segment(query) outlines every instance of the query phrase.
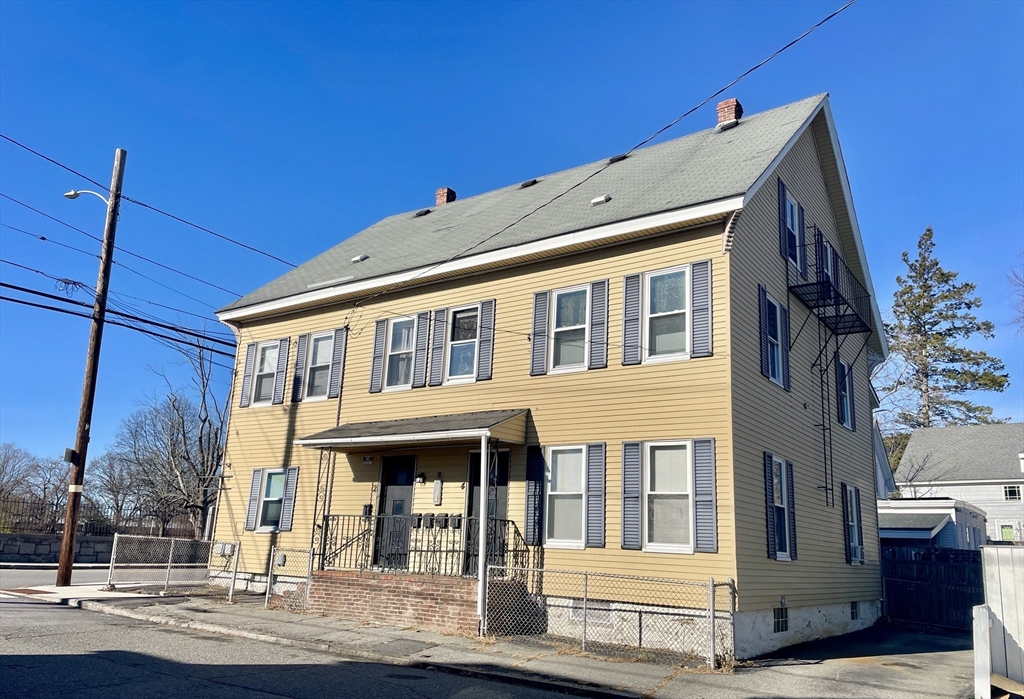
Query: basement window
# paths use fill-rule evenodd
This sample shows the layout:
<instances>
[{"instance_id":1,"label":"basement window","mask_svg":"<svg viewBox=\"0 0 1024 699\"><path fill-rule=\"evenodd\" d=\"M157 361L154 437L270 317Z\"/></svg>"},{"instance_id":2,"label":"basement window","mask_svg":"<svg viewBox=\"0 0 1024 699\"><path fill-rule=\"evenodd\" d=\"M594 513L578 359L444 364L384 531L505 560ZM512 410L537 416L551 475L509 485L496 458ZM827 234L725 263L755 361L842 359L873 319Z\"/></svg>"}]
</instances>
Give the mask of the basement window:
<instances>
[{"instance_id":1,"label":"basement window","mask_svg":"<svg viewBox=\"0 0 1024 699\"><path fill-rule=\"evenodd\" d=\"M859 620L859 602L854 601L850 603L850 620Z\"/></svg>"},{"instance_id":2,"label":"basement window","mask_svg":"<svg viewBox=\"0 0 1024 699\"><path fill-rule=\"evenodd\" d=\"M773 633L788 632L788 608L786 607L773 608Z\"/></svg>"}]
</instances>

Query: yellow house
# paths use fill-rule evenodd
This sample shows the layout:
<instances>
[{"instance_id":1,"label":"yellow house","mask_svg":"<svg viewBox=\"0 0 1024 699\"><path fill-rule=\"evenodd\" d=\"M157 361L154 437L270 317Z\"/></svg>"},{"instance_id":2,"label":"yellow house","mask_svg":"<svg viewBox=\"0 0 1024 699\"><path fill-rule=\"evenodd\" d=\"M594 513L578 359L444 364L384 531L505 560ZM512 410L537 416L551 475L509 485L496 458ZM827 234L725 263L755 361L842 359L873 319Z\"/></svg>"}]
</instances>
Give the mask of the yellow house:
<instances>
[{"instance_id":1,"label":"yellow house","mask_svg":"<svg viewBox=\"0 0 1024 699\"><path fill-rule=\"evenodd\" d=\"M323 613L470 632L489 615L483 578L511 579L511 571L583 571L638 591L647 577L704 585L711 579L729 589L727 652L745 658L799 641L860 629L879 618L881 597L874 479L871 369L887 352L827 95L821 95L747 117L734 99L720 103L716 127L630 153L465 199L446 188L437 190L435 206L387 218L217 312L239 340L216 536L242 541L240 571L255 584L265 579L272 546L314 549L310 608ZM629 594L618 592L590 602L608 624ZM486 506L487 536L480 536L480 512ZM522 604L544 594L530 587ZM565 592L573 619L576 594Z\"/></svg>"}]
</instances>

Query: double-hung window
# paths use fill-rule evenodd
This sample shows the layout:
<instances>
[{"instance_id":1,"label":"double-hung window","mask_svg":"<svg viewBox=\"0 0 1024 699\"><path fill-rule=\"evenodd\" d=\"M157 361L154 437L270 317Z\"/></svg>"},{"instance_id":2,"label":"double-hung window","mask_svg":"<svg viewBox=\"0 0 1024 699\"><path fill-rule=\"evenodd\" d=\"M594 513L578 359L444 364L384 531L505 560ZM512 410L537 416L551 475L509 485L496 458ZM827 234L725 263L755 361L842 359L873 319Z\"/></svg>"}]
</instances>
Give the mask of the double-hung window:
<instances>
[{"instance_id":1,"label":"double-hung window","mask_svg":"<svg viewBox=\"0 0 1024 699\"><path fill-rule=\"evenodd\" d=\"M385 388L396 388L411 387L415 341L416 317L390 319L388 323L388 333L386 341L386 373Z\"/></svg>"},{"instance_id":2,"label":"double-hung window","mask_svg":"<svg viewBox=\"0 0 1024 699\"><path fill-rule=\"evenodd\" d=\"M692 446L689 441L681 442L649 442L645 444L644 483L644 550L660 552L692 553L694 527Z\"/></svg>"},{"instance_id":3,"label":"double-hung window","mask_svg":"<svg viewBox=\"0 0 1024 699\"><path fill-rule=\"evenodd\" d=\"M643 344L647 361L665 358L678 358L687 356L689 351L690 324L688 278L690 270L687 265L671 269L646 273L644 277L645 314Z\"/></svg>"},{"instance_id":4,"label":"double-hung window","mask_svg":"<svg viewBox=\"0 0 1024 699\"><path fill-rule=\"evenodd\" d=\"M767 329L768 351L768 367L770 379L778 384L783 385L782 371L781 316L779 305L768 296L767 301Z\"/></svg>"},{"instance_id":5,"label":"double-hung window","mask_svg":"<svg viewBox=\"0 0 1024 699\"><path fill-rule=\"evenodd\" d=\"M552 293L551 324L551 371L587 369L587 345L589 314L589 286L583 286L557 290Z\"/></svg>"},{"instance_id":6,"label":"double-hung window","mask_svg":"<svg viewBox=\"0 0 1024 699\"><path fill-rule=\"evenodd\" d=\"M852 366L837 358L837 401L838 419L839 423L845 427L852 429L853 424L852 419L852 409L851 394L853 389L852 378Z\"/></svg>"},{"instance_id":7,"label":"double-hung window","mask_svg":"<svg viewBox=\"0 0 1024 699\"><path fill-rule=\"evenodd\" d=\"M584 460L584 446L578 446L552 447L548 450L546 479L547 483L547 505L545 509L545 545L556 548L584 548L584 497L585 483Z\"/></svg>"},{"instance_id":8,"label":"double-hung window","mask_svg":"<svg viewBox=\"0 0 1024 699\"><path fill-rule=\"evenodd\" d=\"M334 331L312 335L309 344L308 367L305 390L306 399L327 398L331 364L335 339Z\"/></svg>"},{"instance_id":9,"label":"double-hung window","mask_svg":"<svg viewBox=\"0 0 1024 699\"><path fill-rule=\"evenodd\" d=\"M859 498L859 493L856 487L845 484L846 492L845 502L846 510L844 514L847 540L850 552L850 563L862 563L864 559L864 552L860 543L862 539L860 513L858 506Z\"/></svg>"},{"instance_id":10,"label":"double-hung window","mask_svg":"<svg viewBox=\"0 0 1024 699\"><path fill-rule=\"evenodd\" d=\"M838 284L837 274L838 266L838 257L836 251L828 241L822 241L822 250L821 271L824 279L830 282L834 285Z\"/></svg>"},{"instance_id":11,"label":"double-hung window","mask_svg":"<svg viewBox=\"0 0 1024 699\"><path fill-rule=\"evenodd\" d=\"M479 339L479 324L480 310L478 305L466 308L457 308L450 311L449 321L447 365L447 378L448 382L469 381L475 378L476 373Z\"/></svg>"},{"instance_id":12,"label":"double-hung window","mask_svg":"<svg viewBox=\"0 0 1024 699\"><path fill-rule=\"evenodd\" d=\"M785 208L786 218L786 234L787 256L790 261L798 270L801 269L801 257L804 253L799 244L799 206L793 199L787 196Z\"/></svg>"},{"instance_id":13,"label":"double-hung window","mask_svg":"<svg viewBox=\"0 0 1024 699\"><path fill-rule=\"evenodd\" d=\"M255 374L253 382L251 405L269 404L272 402L280 345L277 340L270 342L258 344L257 351Z\"/></svg>"},{"instance_id":14,"label":"double-hung window","mask_svg":"<svg viewBox=\"0 0 1024 699\"><path fill-rule=\"evenodd\" d=\"M258 529L276 529L280 526L286 482L286 471L282 470L267 471L264 476L264 480L260 499Z\"/></svg>"},{"instance_id":15,"label":"double-hung window","mask_svg":"<svg viewBox=\"0 0 1024 699\"><path fill-rule=\"evenodd\" d=\"M785 461L773 456L772 465L773 509L774 521L776 556L778 560L790 560L789 523L789 504L788 500L789 484L789 475Z\"/></svg>"}]
</instances>

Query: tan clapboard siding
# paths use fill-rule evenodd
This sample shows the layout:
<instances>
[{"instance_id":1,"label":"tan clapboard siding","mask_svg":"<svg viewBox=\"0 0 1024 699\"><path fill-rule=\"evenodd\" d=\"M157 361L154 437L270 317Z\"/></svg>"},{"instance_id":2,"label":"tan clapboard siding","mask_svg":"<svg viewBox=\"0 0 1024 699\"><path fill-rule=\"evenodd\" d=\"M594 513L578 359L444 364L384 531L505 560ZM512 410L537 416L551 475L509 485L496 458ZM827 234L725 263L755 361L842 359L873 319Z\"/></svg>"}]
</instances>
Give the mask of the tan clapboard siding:
<instances>
[{"instance_id":1,"label":"tan clapboard siding","mask_svg":"<svg viewBox=\"0 0 1024 699\"><path fill-rule=\"evenodd\" d=\"M786 300L786 262L779 252L776 177L771 177L745 208L739 221L732 253L732 333L734 392L733 404L736 492L736 528L744 534L737 543L739 603L742 610L776 607L784 594L790 607L880 598L877 522L873 496L872 427L866 350L855 364L856 433L850 432L836 423L834 405L827 406L833 434L836 507L825 507L823 491L818 489L824 480L821 431L818 369L811 368L818 351L817 320L811 317L790 354L792 391L788 393L760 374L758 283L763 283L776 301ZM798 561L780 562L767 558L763 452L767 450L794 462ZM815 223L834 244L839 240L811 134L806 132L777 168L790 193L804 206L807 225ZM866 565L855 567L845 564L839 483L843 480L861 489ZM791 331L793 338L810 311L794 297L791 302ZM848 338L840 353L849 362L856 356L867 336L854 334ZM809 252L813 261L813 237L808 234ZM836 246L849 255L853 245ZM834 379L831 369L829 379L834 402Z\"/></svg>"},{"instance_id":2,"label":"tan clapboard siding","mask_svg":"<svg viewBox=\"0 0 1024 699\"><path fill-rule=\"evenodd\" d=\"M703 580L736 576L734 562L728 343L729 260L721 254L722 223L700 228L381 296L359 306L343 305L244 325L237 363L244 362L244 343L290 336L289 388L298 334L350 324L340 421L346 423L494 409L531 408L527 439L546 446L600 441L608 443L606 516L607 548L582 551L548 550L544 560L546 566ZM621 444L623 440L715 437L717 446L719 554L671 555L624 551L620 548ZM368 393L375 319L490 299L496 299L493 379L473 384L433 387L379 394ZM656 365L621 367L623 276L705 259L712 259L714 357ZM302 463L293 534L279 536L282 541L308 542L315 496L318 450L291 446L291 441L337 425L337 401L232 410L228 444L230 489L223 494L217 536L241 536L251 468ZM607 369L537 377L529 377L533 293L599 280L609 279L609 365ZM371 498L370 486L377 478L376 470L362 467L362 453L337 458L331 512L356 514ZM458 499L447 499L465 478L467 447L446 466L423 467L428 483L417 487L417 511L424 511L437 470L445 472L445 502L437 511L453 511ZM525 507L525 447L513 447L508 515L522 524ZM243 537L243 566L265 561L269 535L248 534ZM423 450L423 459L440 459L449 452ZM236 372L234 407L243 376Z\"/></svg>"}]
</instances>

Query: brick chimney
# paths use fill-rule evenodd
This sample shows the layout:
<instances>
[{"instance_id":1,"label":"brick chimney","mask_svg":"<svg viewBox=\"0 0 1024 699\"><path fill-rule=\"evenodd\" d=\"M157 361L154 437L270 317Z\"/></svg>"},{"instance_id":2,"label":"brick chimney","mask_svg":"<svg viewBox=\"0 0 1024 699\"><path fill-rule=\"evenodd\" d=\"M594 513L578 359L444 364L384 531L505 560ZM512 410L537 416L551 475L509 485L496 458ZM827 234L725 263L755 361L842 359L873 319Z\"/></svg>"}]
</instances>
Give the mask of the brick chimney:
<instances>
[{"instance_id":1,"label":"brick chimney","mask_svg":"<svg viewBox=\"0 0 1024 699\"><path fill-rule=\"evenodd\" d=\"M730 128L737 125L743 114L743 108L739 101L735 98L731 98L718 103L717 108L718 123L716 128L722 130Z\"/></svg>"},{"instance_id":2,"label":"brick chimney","mask_svg":"<svg viewBox=\"0 0 1024 699\"><path fill-rule=\"evenodd\" d=\"M440 206L447 203L455 201L457 197L455 190L447 187L442 187L437 189L435 195L436 201L436 205Z\"/></svg>"}]
</instances>

